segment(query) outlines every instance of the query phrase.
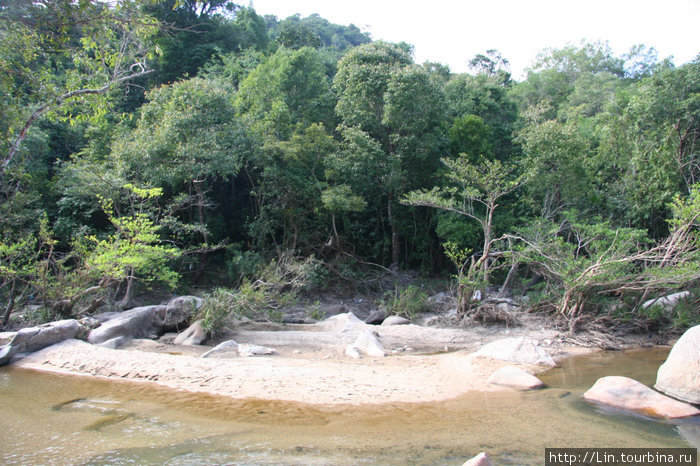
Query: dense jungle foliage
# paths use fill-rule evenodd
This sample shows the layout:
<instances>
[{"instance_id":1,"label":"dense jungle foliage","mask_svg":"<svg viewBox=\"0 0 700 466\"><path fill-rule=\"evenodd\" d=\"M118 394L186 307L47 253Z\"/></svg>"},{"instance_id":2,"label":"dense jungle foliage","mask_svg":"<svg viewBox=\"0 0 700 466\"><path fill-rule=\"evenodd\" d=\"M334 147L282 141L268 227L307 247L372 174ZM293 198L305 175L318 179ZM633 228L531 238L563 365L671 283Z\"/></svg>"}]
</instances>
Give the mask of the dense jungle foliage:
<instances>
[{"instance_id":1,"label":"dense jungle foliage","mask_svg":"<svg viewBox=\"0 0 700 466\"><path fill-rule=\"evenodd\" d=\"M355 26L335 25L318 16L279 19L224 0L0 0L0 318L6 326L14 309L35 303L45 319L94 311L102 307L128 308L137 290L202 288L259 289L265 271L275 269L288 285L296 280L288 270L306 270L305 287L360 280L371 273L413 269L428 275L455 277L461 313L468 316L480 304L472 298L486 291L527 295L530 308L552 313L573 330L587 324L609 329L626 321L646 329L665 321L684 327L698 321L697 287L700 274L700 57L680 67L642 45L616 57L606 43L586 43L542 51L522 81L512 79L506 59L493 49L470 59L472 73L456 74L440 63L415 64L410 44L375 41ZM673 316L641 303L679 289L695 291Z\"/></svg>"}]
</instances>

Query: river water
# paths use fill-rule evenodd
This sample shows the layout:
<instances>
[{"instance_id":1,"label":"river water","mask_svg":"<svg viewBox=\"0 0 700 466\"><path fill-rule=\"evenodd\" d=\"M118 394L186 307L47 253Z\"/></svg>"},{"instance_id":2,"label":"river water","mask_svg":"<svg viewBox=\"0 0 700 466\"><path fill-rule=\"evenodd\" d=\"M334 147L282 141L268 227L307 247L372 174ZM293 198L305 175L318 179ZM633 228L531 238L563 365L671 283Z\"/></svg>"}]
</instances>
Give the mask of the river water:
<instances>
[{"instance_id":1,"label":"river water","mask_svg":"<svg viewBox=\"0 0 700 466\"><path fill-rule=\"evenodd\" d=\"M52 374L9 368L0 369L0 463L5 464L315 464L459 464L485 450L496 464L543 464L545 447L700 447L700 420L694 419L677 422L659 421L612 411L582 402L579 396L603 375L624 375L652 385L659 365L665 360L668 349L602 353L572 358L540 376L548 388L532 392L471 393L447 402L420 404L400 403L378 406L316 406L293 403L252 400L244 401L170 390L149 385Z\"/></svg>"}]
</instances>

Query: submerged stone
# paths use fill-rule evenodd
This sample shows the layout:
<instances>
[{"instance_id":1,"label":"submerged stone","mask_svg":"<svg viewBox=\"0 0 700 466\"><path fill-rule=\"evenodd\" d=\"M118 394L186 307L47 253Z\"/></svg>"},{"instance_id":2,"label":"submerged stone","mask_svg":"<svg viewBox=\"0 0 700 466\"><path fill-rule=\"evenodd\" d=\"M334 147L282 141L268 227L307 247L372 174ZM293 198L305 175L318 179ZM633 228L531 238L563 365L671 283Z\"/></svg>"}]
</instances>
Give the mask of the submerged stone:
<instances>
[{"instance_id":1,"label":"submerged stone","mask_svg":"<svg viewBox=\"0 0 700 466\"><path fill-rule=\"evenodd\" d=\"M497 370L489 377L487 381L492 384L510 387L522 390L530 390L544 387L544 383L540 379L529 373L519 368L512 366L506 366Z\"/></svg>"},{"instance_id":2,"label":"submerged stone","mask_svg":"<svg viewBox=\"0 0 700 466\"><path fill-rule=\"evenodd\" d=\"M607 376L599 379L590 390L584 393L583 398L588 401L601 403L616 408L636 412L640 414L657 417L676 418L695 416L700 414L699 410L688 404L673 399L659 393L631 378L616 376Z\"/></svg>"}]
</instances>

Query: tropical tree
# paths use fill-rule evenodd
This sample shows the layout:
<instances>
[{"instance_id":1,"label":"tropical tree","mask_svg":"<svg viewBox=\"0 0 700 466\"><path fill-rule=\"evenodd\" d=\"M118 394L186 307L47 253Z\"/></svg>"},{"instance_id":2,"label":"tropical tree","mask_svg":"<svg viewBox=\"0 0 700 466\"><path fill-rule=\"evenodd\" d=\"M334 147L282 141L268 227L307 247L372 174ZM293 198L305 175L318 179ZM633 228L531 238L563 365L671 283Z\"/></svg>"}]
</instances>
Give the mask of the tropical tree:
<instances>
[{"instance_id":1,"label":"tropical tree","mask_svg":"<svg viewBox=\"0 0 700 466\"><path fill-rule=\"evenodd\" d=\"M448 254L457 260L459 273L459 289L460 309L462 313L467 312L473 291L488 283L490 264L492 260L492 247L495 241L493 235L494 213L498 205L499 199L515 190L522 182L522 178L513 177L513 168L503 165L500 161L483 159L474 165L466 154L461 154L457 159L443 158L442 161L448 169L443 176L447 185L429 190L414 191L403 197L402 202L409 205L430 207L462 215L478 222L483 231L483 249L469 258L466 252L458 253L454 245L448 246Z\"/></svg>"},{"instance_id":2,"label":"tropical tree","mask_svg":"<svg viewBox=\"0 0 700 466\"><path fill-rule=\"evenodd\" d=\"M385 208L378 211L380 222L387 224L390 231L389 251L391 264L398 266L401 249L401 237L413 229L413 236L419 235L424 238L425 231L416 231L415 222L403 226L401 210L398 200L405 192L432 184L432 177L439 164L439 155L446 144L443 127L444 109L442 93L425 68L413 65L409 47L404 44L395 45L382 42L375 42L354 48L340 60L334 82L334 88L338 94L337 113L345 127L354 127L374 140L384 154L376 160L381 165L369 172L384 172L381 199ZM361 193L363 188L351 185L354 192ZM430 221L422 221L421 225L429 225ZM352 150L358 149L358 145L351 145Z\"/></svg>"},{"instance_id":3,"label":"tropical tree","mask_svg":"<svg viewBox=\"0 0 700 466\"><path fill-rule=\"evenodd\" d=\"M124 0L109 3L94 1L43 0L39 2L23 0L0 9L0 94L0 106L5 116L0 127L2 134L0 138L0 177L4 177L6 172L16 157L35 122L44 115L73 118L77 111L76 104L88 104L92 114L104 114L111 100L106 94L152 71L147 60L153 57L153 49L149 47L149 41L158 30L158 22L140 9L140 1Z\"/></svg>"}]
</instances>

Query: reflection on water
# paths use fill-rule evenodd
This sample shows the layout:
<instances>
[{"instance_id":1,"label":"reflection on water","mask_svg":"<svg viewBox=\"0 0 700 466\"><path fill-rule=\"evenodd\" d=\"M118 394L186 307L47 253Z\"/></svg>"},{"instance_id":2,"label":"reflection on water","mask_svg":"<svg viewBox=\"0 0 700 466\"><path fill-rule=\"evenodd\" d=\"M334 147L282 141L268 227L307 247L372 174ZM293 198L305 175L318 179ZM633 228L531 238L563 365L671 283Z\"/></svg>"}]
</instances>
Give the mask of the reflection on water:
<instances>
[{"instance_id":1,"label":"reflection on water","mask_svg":"<svg viewBox=\"0 0 700 466\"><path fill-rule=\"evenodd\" d=\"M158 464L179 465L202 464L458 464L484 450L499 464L541 464L545 447L695 447L700 426L697 420L674 423L605 412L580 400L581 393L603 375L627 375L650 385L668 350L655 350L622 353L606 353L575 358L541 376L549 388L535 392L472 393L448 402L421 404L399 403L380 406L310 406L297 403L238 400L169 390L142 384L46 374L10 368L0 370L0 463L83 464Z\"/></svg>"}]
</instances>

